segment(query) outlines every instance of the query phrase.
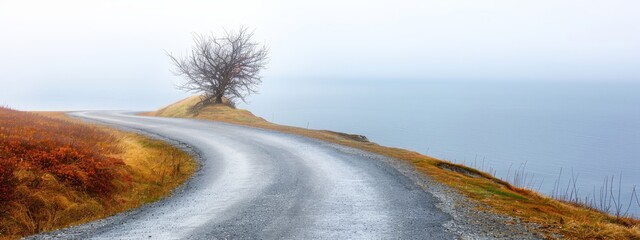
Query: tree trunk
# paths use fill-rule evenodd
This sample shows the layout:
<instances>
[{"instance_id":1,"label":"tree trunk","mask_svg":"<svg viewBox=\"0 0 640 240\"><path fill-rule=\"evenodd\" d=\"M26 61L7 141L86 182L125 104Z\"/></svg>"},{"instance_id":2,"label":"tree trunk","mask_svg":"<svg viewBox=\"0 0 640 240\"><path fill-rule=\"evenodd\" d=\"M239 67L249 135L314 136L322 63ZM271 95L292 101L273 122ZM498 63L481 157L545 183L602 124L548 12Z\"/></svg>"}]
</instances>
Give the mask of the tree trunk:
<instances>
[{"instance_id":1,"label":"tree trunk","mask_svg":"<svg viewBox=\"0 0 640 240\"><path fill-rule=\"evenodd\" d=\"M218 104L222 104L222 95L217 95L215 99L215 102L213 103Z\"/></svg>"}]
</instances>

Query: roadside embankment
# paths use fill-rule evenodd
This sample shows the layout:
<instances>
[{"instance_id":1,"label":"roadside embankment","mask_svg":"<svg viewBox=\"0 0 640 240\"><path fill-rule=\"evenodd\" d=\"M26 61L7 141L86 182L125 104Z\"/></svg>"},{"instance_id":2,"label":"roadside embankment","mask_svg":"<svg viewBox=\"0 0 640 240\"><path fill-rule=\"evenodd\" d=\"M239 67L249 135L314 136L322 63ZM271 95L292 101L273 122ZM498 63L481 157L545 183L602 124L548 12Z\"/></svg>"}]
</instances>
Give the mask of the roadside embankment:
<instances>
[{"instance_id":1,"label":"roadside embankment","mask_svg":"<svg viewBox=\"0 0 640 240\"><path fill-rule=\"evenodd\" d=\"M68 117L62 112L22 112L0 107L0 180L1 184L0 197L0 239L11 239L80 224L102 218L158 200L168 195L195 172L197 164L187 153L167 143L137 134L123 132L103 126L93 125Z\"/></svg>"},{"instance_id":2,"label":"roadside embankment","mask_svg":"<svg viewBox=\"0 0 640 240\"><path fill-rule=\"evenodd\" d=\"M383 146L370 142L363 136L333 132L324 130L314 130L274 124L254 115L249 111L236 109L227 105L214 105L193 109L199 98L195 96L177 102L157 111L143 114L149 116L156 116L204 119L272 130L304 136L363 150L400 160L412 165L419 171L445 185L474 202L474 211L478 213L487 212L509 217L515 220L507 220L507 224L515 224L519 222L529 223L548 238L562 237L572 239L640 239L640 222L636 219L617 217L582 206L553 199L529 189L516 187L489 174L472 168L427 156L408 150ZM442 197L443 202L448 200Z\"/></svg>"}]
</instances>

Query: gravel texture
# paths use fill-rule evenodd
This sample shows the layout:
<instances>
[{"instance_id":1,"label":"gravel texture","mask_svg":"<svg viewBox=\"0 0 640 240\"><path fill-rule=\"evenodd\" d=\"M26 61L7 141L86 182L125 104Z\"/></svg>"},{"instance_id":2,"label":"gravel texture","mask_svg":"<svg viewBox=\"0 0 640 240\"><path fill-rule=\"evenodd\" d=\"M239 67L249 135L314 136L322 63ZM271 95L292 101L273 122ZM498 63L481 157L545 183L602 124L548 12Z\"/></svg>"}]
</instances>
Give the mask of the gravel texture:
<instances>
[{"instance_id":1,"label":"gravel texture","mask_svg":"<svg viewBox=\"0 0 640 240\"><path fill-rule=\"evenodd\" d=\"M108 124L128 130L136 131L168 141L190 152L199 159L201 167L189 181L174 191L173 195L154 203L98 221L30 237L34 239L219 239L501 239L540 239L539 235L530 230L536 227L515 219L477 210L482 205L467 199L455 191L416 171L414 167L402 161L347 147L298 136L271 131L216 122L188 119L143 117L121 112L75 112L73 116Z\"/></svg>"}]
</instances>

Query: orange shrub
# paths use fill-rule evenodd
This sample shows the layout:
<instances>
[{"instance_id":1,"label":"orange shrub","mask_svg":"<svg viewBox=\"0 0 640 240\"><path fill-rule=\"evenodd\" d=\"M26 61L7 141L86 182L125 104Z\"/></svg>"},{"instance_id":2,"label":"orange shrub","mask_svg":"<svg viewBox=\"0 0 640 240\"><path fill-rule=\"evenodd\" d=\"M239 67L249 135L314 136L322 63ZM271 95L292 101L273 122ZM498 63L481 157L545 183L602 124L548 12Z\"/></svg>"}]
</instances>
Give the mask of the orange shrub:
<instances>
[{"instance_id":1,"label":"orange shrub","mask_svg":"<svg viewBox=\"0 0 640 240\"><path fill-rule=\"evenodd\" d=\"M41 116L35 114L0 108L0 201L7 201L12 199L15 188L18 184L14 172L18 170L28 170L38 177L49 173L69 186L93 195L108 196L114 191L113 179L124 177L116 166L124 164L121 160L109 157L106 155L117 150L108 143L114 141L113 137L100 130L87 126Z\"/></svg>"},{"instance_id":2,"label":"orange shrub","mask_svg":"<svg viewBox=\"0 0 640 240\"><path fill-rule=\"evenodd\" d=\"M36 233L53 230L102 218L157 200L171 193L174 188L184 182L194 172L197 167L188 154L168 144L135 134L121 132L101 126L94 126L64 117L62 113L29 113L0 108L0 239L15 239Z\"/></svg>"}]
</instances>

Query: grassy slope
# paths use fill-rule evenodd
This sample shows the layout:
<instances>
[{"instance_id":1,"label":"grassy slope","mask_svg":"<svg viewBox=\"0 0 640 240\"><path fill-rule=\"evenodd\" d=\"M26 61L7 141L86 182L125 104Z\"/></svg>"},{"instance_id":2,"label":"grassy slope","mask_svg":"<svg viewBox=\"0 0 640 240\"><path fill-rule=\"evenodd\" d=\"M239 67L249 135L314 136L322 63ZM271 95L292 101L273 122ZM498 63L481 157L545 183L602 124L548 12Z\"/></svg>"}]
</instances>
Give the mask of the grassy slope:
<instances>
[{"instance_id":1,"label":"grassy slope","mask_svg":"<svg viewBox=\"0 0 640 240\"><path fill-rule=\"evenodd\" d=\"M519 217L525 221L539 223L549 237L552 233L561 234L568 238L575 239L640 239L640 221L632 219L617 219L613 216L552 199L532 191L515 187L484 172L461 165L448 162L403 149L387 147L361 140L355 135L344 134L321 130L312 130L274 124L254 115L248 111L236 109L223 105L206 106L197 115L190 110L191 106L198 102L199 98L195 96L180 101L157 111L144 114L150 116L157 116L191 118L205 119L273 130L305 136L356 148L406 161L414 164L418 170L458 190L470 198L486 204L493 211L511 216Z\"/></svg>"},{"instance_id":2,"label":"grassy slope","mask_svg":"<svg viewBox=\"0 0 640 240\"><path fill-rule=\"evenodd\" d=\"M117 150L103 153L110 157L121 159L125 164L118 166L118 171L125 172L126 179L116 179L113 183L117 186L115 192L111 196L105 197L88 194L81 190L71 187L48 174L40 175L35 175L28 170L23 169L16 173L19 177L18 199L5 204L8 209L0 215L0 239L12 239L40 232L52 230L96 220L102 218L155 201L170 194L173 189L182 183L194 173L198 164L186 153L167 143L149 138L136 134L119 131L103 126L94 126L65 116L59 112L42 112L38 114L46 117L65 120L70 124L79 124L92 127L111 135L113 141L109 142L111 148ZM32 183L37 182L37 187Z\"/></svg>"}]
</instances>

